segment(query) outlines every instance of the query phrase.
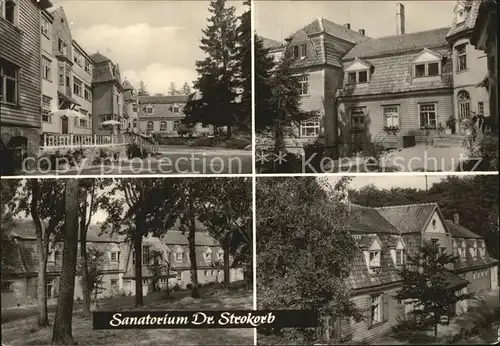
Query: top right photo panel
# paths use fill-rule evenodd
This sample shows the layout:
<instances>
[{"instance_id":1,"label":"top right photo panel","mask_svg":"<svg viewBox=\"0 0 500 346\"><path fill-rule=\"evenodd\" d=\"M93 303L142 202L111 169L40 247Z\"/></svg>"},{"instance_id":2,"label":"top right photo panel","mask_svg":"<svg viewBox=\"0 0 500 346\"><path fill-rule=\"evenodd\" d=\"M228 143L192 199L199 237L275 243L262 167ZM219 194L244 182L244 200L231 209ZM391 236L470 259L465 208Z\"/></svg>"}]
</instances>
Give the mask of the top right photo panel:
<instances>
[{"instance_id":1,"label":"top right photo panel","mask_svg":"<svg viewBox=\"0 0 500 346\"><path fill-rule=\"evenodd\" d=\"M254 1L254 9L256 173L318 173L498 171L497 49L496 2L488 0L474 1Z\"/></svg>"}]
</instances>

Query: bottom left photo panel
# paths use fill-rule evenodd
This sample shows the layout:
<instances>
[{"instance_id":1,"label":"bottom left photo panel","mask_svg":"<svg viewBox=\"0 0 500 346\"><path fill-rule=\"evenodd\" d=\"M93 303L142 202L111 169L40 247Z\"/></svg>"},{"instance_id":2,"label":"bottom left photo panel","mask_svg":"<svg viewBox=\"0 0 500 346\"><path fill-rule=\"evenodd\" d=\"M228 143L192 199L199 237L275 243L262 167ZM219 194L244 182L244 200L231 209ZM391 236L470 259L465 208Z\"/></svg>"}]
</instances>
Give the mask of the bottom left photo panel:
<instances>
[{"instance_id":1,"label":"bottom left photo panel","mask_svg":"<svg viewBox=\"0 0 500 346\"><path fill-rule=\"evenodd\" d=\"M95 178L1 179L1 321L2 345L38 345L78 343L82 345L109 344L135 345L254 344L254 329L190 329L176 328L96 330L95 312L108 311L163 311L249 310L253 308L253 260L252 179L248 178L201 177L197 178Z\"/></svg>"}]
</instances>

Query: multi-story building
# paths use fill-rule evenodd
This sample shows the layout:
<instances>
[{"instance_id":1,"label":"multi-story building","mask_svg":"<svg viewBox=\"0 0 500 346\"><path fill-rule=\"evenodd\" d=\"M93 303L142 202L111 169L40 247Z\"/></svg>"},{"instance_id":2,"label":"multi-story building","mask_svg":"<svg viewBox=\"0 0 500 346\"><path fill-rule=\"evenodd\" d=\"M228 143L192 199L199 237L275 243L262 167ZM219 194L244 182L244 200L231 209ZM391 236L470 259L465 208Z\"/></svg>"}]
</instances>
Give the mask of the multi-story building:
<instances>
[{"instance_id":1,"label":"multi-story building","mask_svg":"<svg viewBox=\"0 0 500 346\"><path fill-rule=\"evenodd\" d=\"M177 285L183 290L191 281L188 242L187 235L182 232L177 224L161 238L149 237L144 239L142 252L143 294L153 291L153 283L156 290L165 290L168 283L170 290ZM122 294L135 294L135 257L132 244L123 236L106 231L101 233L101 225L90 225L87 237L87 248L96 251L102 276L102 288L98 293L99 298ZM17 272L2 278L2 290L1 297L2 307L9 307L36 304L36 292L38 265L36 240L33 222L29 220L18 220L12 234L17 247ZM199 283L223 282L223 252L218 242L208 234L202 224L198 223L196 237L198 276ZM50 302L54 302L57 297L62 260L62 244L57 243L50 248L47 266L47 294ZM230 268L230 281L244 280L243 274L240 269ZM75 284L75 299L83 299L81 285L77 277ZM155 254L161 254L160 265L155 267Z\"/></svg>"},{"instance_id":2,"label":"multi-story building","mask_svg":"<svg viewBox=\"0 0 500 346\"><path fill-rule=\"evenodd\" d=\"M122 84L123 90L123 109L124 115L128 116L128 125L126 130L129 132L139 133L138 118L137 93L135 89L126 78Z\"/></svg>"},{"instance_id":3,"label":"multi-story building","mask_svg":"<svg viewBox=\"0 0 500 346\"><path fill-rule=\"evenodd\" d=\"M488 92L484 87L477 87L488 73L487 54L480 50L476 50L470 41L479 10L481 2L470 0L462 1L458 0L454 10L454 17L452 26L446 36L452 50L451 57L453 69L453 101L454 113L457 120L455 131L460 134L465 134L467 125L463 124L474 115L480 116L489 117L489 97Z\"/></svg>"},{"instance_id":4,"label":"multi-story building","mask_svg":"<svg viewBox=\"0 0 500 346\"><path fill-rule=\"evenodd\" d=\"M121 82L120 71L118 64L113 63L109 58L98 52L90 56L94 63L92 83L93 93L93 100L92 105L93 119L92 124L94 133L99 134L110 134L110 131L119 132L128 128L128 119L124 112L123 89ZM106 121L116 121L117 125L101 125Z\"/></svg>"},{"instance_id":5,"label":"multi-story building","mask_svg":"<svg viewBox=\"0 0 500 346\"><path fill-rule=\"evenodd\" d=\"M59 117L54 116L54 110L58 110L58 87L56 70L57 72L57 61L53 55L53 36L52 38L54 16L49 12L43 9L41 20L41 31L40 35L41 39L41 56L42 62L41 66L42 88L42 112L41 116L42 126L42 133L59 133L60 129L60 124Z\"/></svg>"},{"instance_id":6,"label":"multi-story building","mask_svg":"<svg viewBox=\"0 0 500 346\"><path fill-rule=\"evenodd\" d=\"M399 319L415 309L412 305L396 299L396 295L401 286L401 277L398 271L407 263L407 255L415 255L424 242L431 242L442 251L458 256L459 260L449 265L443 273L444 277L458 293L478 293L491 290L498 291L498 260L491 258L486 250L484 239L480 236L460 225L458 213L454 215L454 221L445 220L437 204L430 203L376 208L351 205L351 231L357 243L358 248L347 283L352 293L352 299L356 306L364 315L363 321L342 320L332 324L328 334L330 338L350 339L354 342L370 341L390 332L393 326L397 325ZM469 302L465 300L457 303L452 309L452 314L459 314L467 310Z\"/></svg>"},{"instance_id":7,"label":"multi-story building","mask_svg":"<svg viewBox=\"0 0 500 346\"><path fill-rule=\"evenodd\" d=\"M497 4L497 0L481 0L470 42L477 49L486 53L487 57L487 62L488 74L479 85L487 90L489 94L489 105L491 117L489 123L493 131L498 132L498 89L497 85L498 77L498 47Z\"/></svg>"},{"instance_id":8,"label":"multi-story building","mask_svg":"<svg viewBox=\"0 0 500 346\"><path fill-rule=\"evenodd\" d=\"M41 48L40 31L42 16L41 11L50 7L51 3L47 0L1 0L0 5L0 111L2 172L8 173L21 168L23 158L37 154L40 142L41 116L40 118L42 97L41 88Z\"/></svg>"},{"instance_id":9,"label":"multi-story building","mask_svg":"<svg viewBox=\"0 0 500 346\"><path fill-rule=\"evenodd\" d=\"M73 66L72 70L73 74L73 97L77 100L80 105L78 110L80 116L74 118L74 127L78 134L92 134L92 86L93 66L93 62L89 55L84 50L75 40L72 41L73 57Z\"/></svg>"}]
</instances>

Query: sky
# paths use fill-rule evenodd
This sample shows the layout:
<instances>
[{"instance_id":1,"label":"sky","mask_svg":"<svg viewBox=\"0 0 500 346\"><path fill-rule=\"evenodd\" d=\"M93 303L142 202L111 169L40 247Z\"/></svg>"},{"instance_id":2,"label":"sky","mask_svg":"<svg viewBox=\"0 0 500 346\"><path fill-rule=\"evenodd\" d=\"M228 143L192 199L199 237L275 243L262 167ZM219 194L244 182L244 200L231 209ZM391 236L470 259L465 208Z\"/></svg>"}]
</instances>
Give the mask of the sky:
<instances>
[{"instance_id":1,"label":"sky","mask_svg":"<svg viewBox=\"0 0 500 346\"><path fill-rule=\"evenodd\" d=\"M98 51L119 64L122 79L127 78L136 88L143 79L150 93L166 93L171 82L175 82L179 89L186 81L190 86L196 78L195 61L204 59L204 52L199 48L202 30L206 28L207 18L211 15L208 11L208 1L170 1L124 0L120 1L92 0L81 1L77 0L52 0L54 7L63 6L74 38L90 55ZM246 10L243 1L228 1L228 5L235 7L237 17Z\"/></svg>"},{"instance_id":2,"label":"sky","mask_svg":"<svg viewBox=\"0 0 500 346\"><path fill-rule=\"evenodd\" d=\"M390 189L394 187L405 188L426 189L426 180L425 175L401 175L395 176L391 175L377 176L369 176L365 175L363 176L357 176L352 179L349 185L350 189L358 190L363 187L372 184L381 189ZM446 178L444 175L427 175L427 180L428 188ZM328 177L327 179L332 185L341 178L336 177Z\"/></svg>"},{"instance_id":3,"label":"sky","mask_svg":"<svg viewBox=\"0 0 500 346\"><path fill-rule=\"evenodd\" d=\"M365 29L367 37L382 37L396 34L396 1L283 1L268 1L254 1L254 29L261 36L281 41L319 17L327 19L341 25L349 22L353 30ZM398 1L405 6L405 23L406 33L421 31L451 26L453 18L453 11L456 1L451 0L445 1L431 1Z\"/></svg>"}]
</instances>

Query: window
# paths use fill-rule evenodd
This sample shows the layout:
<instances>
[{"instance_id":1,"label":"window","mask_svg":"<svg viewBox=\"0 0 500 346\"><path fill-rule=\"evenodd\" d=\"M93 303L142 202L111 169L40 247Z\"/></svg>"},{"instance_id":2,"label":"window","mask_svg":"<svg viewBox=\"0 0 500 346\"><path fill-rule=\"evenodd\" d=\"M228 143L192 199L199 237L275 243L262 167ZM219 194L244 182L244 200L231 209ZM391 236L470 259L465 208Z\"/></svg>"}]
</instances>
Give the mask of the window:
<instances>
[{"instance_id":1,"label":"window","mask_svg":"<svg viewBox=\"0 0 500 346\"><path fill-rule=\"evenodd\" d=\"M85 66L84 68L86 72L90 74L91 72L91 65L90 61L86 60L85 61Z\"/></svg>"},{"instance_id":2,"label":"window","mask_svg":"<svg viewBox=\"0 0 500 346\"><path fill-rule=\"evenodd\" d=\"M417 64L419 65L415 65L415 77L424 77L425 75L425 64Z\"/></svg>"},{"instance_id":3,"label":"window","mask_svg":"<svg viewBox=\"0 0 500 346\"><path fill-rule=\"evenodd\" d=\"M73 58L74 62L81 66L83 65L83 57L79 51L78 52L76 48L74 50L74 54Z\"/></svg>"},{"instance_id":4,"label":"window","mask_svg":"<svg viewBox=\"0 0 500 346\"><path fill-rule=\"evenodd\" d=\"M299 52L299 46L294 46L293 49L293 58L296 59L298 58L300 53Z\"/></svg>"},{"instance_id":5,"label":"window","mask_svg":"<svg viewBox=\"0 0 500 346\"><path fill-rule=\"evenodd\" d=\"M182 273L180 272L178 272L176 276L176 279L179 281L183 280L182 279Z\"/></svg>"},{"instance_id":6,"label":"window","mask_svg":"<svg viewBox=\"0 0 500 346\"><path fill-rule=\"evenodd\" d=\"M480 245L481 245L480 248L480 257L481 255L482 259L485 259L486 257L486 253L485 244L483 240Z\"/></svg>"},{"instance_id":7,"label":"window","mask_svg":"<svg viewBox=\"0 0 500 346\"><path fill-rule=\"evenodd\" d=\"M133 112L137 112L138 108L137 104L135 103L133 103L132 107L133 105Z\"/></svg>"},{"instance_id":8,"label":"window","mask_svg":"<svg viewBox=\"0 0 500 346\"><path fill-rule=\"evenodd\" d=\"M147 109L146 108L148 114L152 114L153 112L153 107L152 106L148 106Z\"/></svg>"},{"instance_id":9,"label":"window","mask_svg":"<svg viewBox=\"0 0 500 346\"><path fill-rule=\"evenodd\" d=\"M178 262L182 262L183 260L183 252L179 250L179 252L178 250L175 254L175 260Z\"/></svg>"},{"instance_id":10,"label":"window","mask_svg":"<svg viewBox=\"0 0 500 346\"><path fill-rule=\"evenodd\" d=\"M176 130L178 130L180 128L181 122L179 121L174 121L173 125L173 129Z\"/></svg>"},{"instance_id":11,"label":"window","mask_svg":"<svg viewBox=\"0 0 500 346\"><path fill-rule=\"evenodd\" d=\"M133 128L136 129L137 127L138 121L139 120L135 119L133 121Z\"/></svg>"},{"instance_id":12,"label":"window","mask_svg":"<svg viewBox=\"0 0 500 346\"><path fill-rule=\"evenodd\" d=\"M58 67L58 83L60 86L64 86L64 66L60 65Z\"/></svg>"},{"instance_id":13,"label":"window","mask_svg":"<svg viewBox=\"0 0 500 346\"><path fill-rule=\"evenodd\" d=\"M65 57L67 53L67 46L65 42L60 38L58 40L58 51L64 55Z\"/></svg>"},{"instance_id":14,"label":"window","mask_svg":"<svg viewBox=\"0 0 500 346\"><path fill-rule=\"evenodd\" d=\"M82 96L82 81L76 78L73 78L73 90L74 94L79 95L77 96Z\"/></svg>"},{"instance_id":15,"label":"window","mask_svg":"<svg viewBox=\"0 0 500 346\"><path fill-rule=\"evenodd\" d=\"M51 69L52 61L47 58L43 56L42 57L42 77L47 80L50 81L52 81L52 71Z\"/></svg>"},{"instance_id":16,"label":"window","mask_svg":"<svg viewBox=\"0 0 500 346\"><path fill-rule=\"evenodd\" d=\"M385 126L390 127L399 127L399 110L398 106L384 106L384 116Z\"/></svg>"},{"instance_id":17,"label":"window","mask_svg":"<svg viewBox=\"0 0 500 346\"><path fill-rule=\"evenodd\" d=\"M354 130L364 130L365 122L365 107L355 107L350 110L351 115L351 129Z\"/></svg>"},{"instance_id":18,"label":"window","mask_svg":"<svg viewBox=\"0 0 500 346\"><path fill-rule=\"evenodd\" d=\"M14 25L17 25L17 13L18 9L16 0L3 0L5 1L0 1L0 12L1 10L0 16L4 18L9 22Z\"/></svg>"},{"instance_id":19,"label":"window","mask_svg":"<svg viewBox=\"0 0 500 346\"><path fill-rule=\"evenodd\" d=\"M307 56L307 45L305 44L301 44L299 47L299 56L297 57L302 58L308 57Z\"/></svg>"},{"instance_id":20,"label":"window","mask_svg":"<svg viewBox=\"0 0 500 346\"><path fill-rule=\"evenodd\" d=\"M45 36L50 39L50 23L46 18L42 17L41 22L41 33Z\"/></svg>"},{"instance_id":21,"label":"window","mask_svg":"<svg viewBox=\"0 0 500 346\"><path fill-rule=\"evenodd\" d=\"M166 132L167 130L167 122L165 121L161 121L160 124L160 131L162 132Z\"/></svg>"},{"instance_id":22,"label":"window","mask_svg":"<svg viewBox=\"0 0 500 346\"><path fill-rule=\"evenodd\" d=\"M1 59L0 60L0 102L7 103L17 105L19 100L18 93L18 88L19 82L18 78L19 74L19 68L13 64L10 63L5 60Z\"/></svg>"},{"instance_id":23,"label":"window","mask_svg":"<svg viewBox=\"0 0 500 346\"><path fill-rule=\"evenodd\" d=\"M371 297L372 301L371 306L371 320L372 324L382 322L382 312L381 295L375 295Z\"/></svg>"},{"instance_id":24,"label":"window","mask_svg":"<svg viewBox=\"0 0 500 346\"><path fill-rule=\"evenodd\" d=\"M212 260L212 253L210 250L208 251L204 254L205 256L205 261L207 262L211 262Z\"/></svg>"},{"instance_id":25,"label":"window","mask_svg":"<svg viewBox=\"0 0 500 346\"><path fill-rule=\"evenodd\" d=\"M470 117L470 96L468 92L463 90L457 94L458 102L458 109L459 121L463 121L465 119Z\"/></svg>"},{"instance_id":26,"label":"window","mask_svg":"<svg viewBox=\"0 0 500 346\"><path fill-rule=\"evenodd\" d=\"M404 250L396 250L396 265L399 266L403 265L405 261L405 255Z\"/></svg>"},{"instance_id":27,"label":"window","mask_svg":"<svg viewBox=\"0 0 500 346\"><path fill-rule=\"evenodd\" d=\"M178 106L173 106L172 108L172 112L175 113L179 113L180 111L180 107Z\"/></svg>"},{"instance_id":28,"label":"window","mask_svg":"<svg viewBox=\"0 0 500 346\"><path fill-rule=\"evenodd\" d=\"M147 131L149 132L153 132L154 128L154 125L152 121L148 121L147 124Z\"/></svg>"},{"instance_id":29,"label":"window","mask_svg":"<svg viewBox=\"0 0 500 346\"><path fill-rule=\"evenodd\" d=\"M478 115L483 116L484 116L484 103L482 102L478 102Z\"/></svg>"},{"instance_id":30,"label":"window","mask_svg":"<svg viewBox=\"0 0 500 346\"><path fill-rule=\"evenodd\" d=\"M457 64L456 62L457 68L457 72L459 72L467 69L467 59L466 48L466 44L462 44L456 47L457 57Z\"/></svg>"},{"instance_id":31,"label":"window","mask_svg":"<svg viewBox=\"0 0 500 346\"><path fill-rule=\"evenodd\" d=\"M366 83L368 80L368 72L366 71L359 71L358 74L358 82L361 83Z\"/></svg>"},{"instance_id":32,"label":"window","mask_svg":"<svg viewBox=\"0 0 500 346\"><path fill-rule=\"evenodd\" d=\"M132 252L132 264L135 265L135 261L136 255L135 257L135 252Z\"/></svg>"},{"instance_id":33,"label":"window","mask_svg":"<svg viewBox=\"0 0 500 346\"><path fill-rule=\"evenodd\" d=\"M14 288L14 283L11 281L2 281L1 284L1 292L13 292Z\"/></svg>"},{"instance_id":34,"label":"window","mask_svg":"<svg viewBox=\"0 0 500 346\"><path fill-rule=\"evenodd\" d=\"M303 137L315 137L319 136L320 130L320 121L318 116L315 116L302 121L300 125L300 135Z\"/></svg>"},{"instance_id":35,"label":"window","mask_svg":"<svg viewBox=\"0 0 500 346\"><path fill-rule=\"evenodd\" d=\"M299 95L307 95L308 93L309 76L307 75L303 75L298 77L299 91Z\"/></svg>"},{"instance_id":36,"label":"window","mask_svg":"<svg viewBox=\"0 0 500 346\"><path fill-rule=\"evenodd\" d=\"M65 66L65 84L67 88L70 88L71 86L71 71L69 66Z\"/></svg>"},{"instance_id":37,"label":"window","mask_svg":"<svg viewBox=\"0 0 500 346\"><path fill-rule=\"evenodd\" d=\"M348 84L356 84L356 72L349 72L348 75Z\"/></svg>"},{"instance_id":38,"label":"window","mask_svg":"<svg viewBox=\"0 0 500 346\"><path fill-rule=\"evenodd\" d=\"M51 123L51 103L52 99L49 97L45 95L42 95L42 121L44 122Z\"/></svg>"},{"instance_id":39,"label":"window","mask_svg":"<svg viewBox=\"0 0 500 346\"><path fill-rule=\"evenodd\" d=\"M118 280L116 279L111 279L111 287L117 287L118 285Z\"/></svg>"},{"instance_id":40,"label":"window","mask_svg":"<svg viewBox=\"0 0 500 346\"><path fill-rule=\"evenodd\" d=\"M89 101L92 101L92 91L90 86L86 85L85 84L84 91L84 98Z\"/></svg>"},{"instance_id":41,"label":"window","mask_svg":"<svg viewBox=\"0 0 500 346\"><path fill-rule=\"evenodd\" d=\"M120 254L120 252L118 251L115 251L111 252L111 261L114 262L119 262Z\"/></svg>"},{"instance_id":42,"label":"window","mask_svg":"<svg viewBox=\"0 0 500 346\"><path fill-rule=\"evenodd\" d=\"M414 77L418 78L421 77L439 76L440 74L440 62L435 61L435 62L424 63L416 64L414 66Z\"/></svg>"},{"instance_id":43,"label":"window","mask_svg":"<svg viewBox=\"0 0 500 346\"><path fill-rule=\"evenodd\" d=\"M420 125L421 128L430 128L435 129L437 125L437 120L436 103L427 103L423 104L418 104L419 109L419 113Z\"/></svg>"},{"instance_id":44,"label":"window","mask_svg":"<svg viewBox=\"0 0 500 346\"><path fill-rule=\"evenodd\" d=\"M224 256L224 252L223 251L219 251L217 255L218 259L219 260L223 260Z\"/></svg>"},{"instance_id":45,"label":"window","mask_svg":"<svg viewBox=\"0 0 500 346\"><path fill-rule=\"evenodd\" d=\"M362 70L360 71L347 72L347 84L359 84L368 83L368 70Z\"/></svg>"},{"instance_id":46,"label":"window","mask_svg":"<svg viewBox=\"0 0 500 346\"><path fill-rule=\"evenodd\" d=\"M62 256L60 251L55 251L54 254L54 260L55 264L61 264L62 262Z\"/></svg>"},{"instance_id":47,"label":"window","mask_svg":"<svg viewBox=\"0 0 500 346\"><path fill-rule=\"evenodd\" d=\"M54 280L52 279L47 279L46 284L46 294L48 299L53 297L53 292L52 292L54 285Z\"/></svg>"},{"instance_id":48,"label":"window","mask_svg":"<svg viewBox=\"0 0 500 346\"><path fill-rule=\"evenodd\" d=\"M142 248L142 264L145 265L149 264L150 256L150 250L149 246L144 245Z\"/></svg>"},{"instance_id":49,"label":"window","mask_svg":"<svg viewBox=\"0 0 500 346\"><path fill-rule=\"evenodd\" d=\"M435 76L439 75L439 63L437 62L433 62L435 63L430 63L426 66L428 66L428 76Z\"/></svg>"},{"instance_id":50,"label":"window","mask_svg":"<svg viewBox=\"0 0 500 346\"><path fill-rule=\"evenodd\" d=\"M369 254L369 267L372 268L376 268L380 267L380 262L381 252L379 251L370 251Z\"/></svg>"}]
</instances>

